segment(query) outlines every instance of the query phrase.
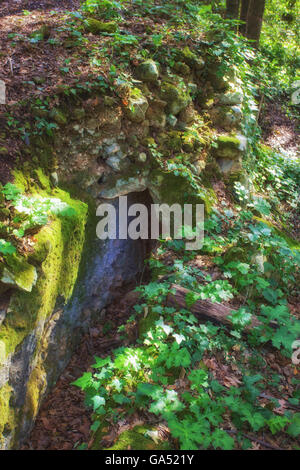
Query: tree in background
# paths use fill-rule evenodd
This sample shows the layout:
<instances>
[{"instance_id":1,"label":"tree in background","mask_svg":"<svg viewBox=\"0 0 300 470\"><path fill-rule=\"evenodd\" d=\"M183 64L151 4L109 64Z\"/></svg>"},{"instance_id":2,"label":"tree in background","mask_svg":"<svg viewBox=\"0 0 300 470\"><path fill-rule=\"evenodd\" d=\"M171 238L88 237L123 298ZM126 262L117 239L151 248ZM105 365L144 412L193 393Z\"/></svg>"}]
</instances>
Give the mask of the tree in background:
<instances>
[{"instance_id":1,"label":"tree in background","mask_svg":"<svg viewBox=\"0 0 300 470\"><path fill-rule=\"evenodd\" d=\"M239 31L250 40L254 41L254 46L258 48L262 25L263 18L265 7L265 0L226 0L226 14L227 18L231 19L235 19L244 22L239 26Z\"/></svg>"},{"instance_id":2,"label":"tree in background","mask_svg":"<svg viewBox=\"0 0 300 470\"><path fill-rule=\"evenodd\" d=\"M231 19L238 19L239 16L240 0L226 0L226 16Z\"/></svg>"},{"instance_id":3,"label":"tree in background","mask_svg":"<svg viewBox=\"0 0 300 470\"><path fill-rule=\"evenodd\" d=\"M247 19L249 7L250 0L241 0L240 21L241 20L243 23L239 26L239 30L242 35L246 36L247 28Z\"/></svg>"},{"instance_id":4,"label":"tree in background","mask_svg":"<svg viewBox=\"0 0 300 470\"><path fill-rule=\"evenodd\" d=\"M265 7L265 0L250 0L248 10L246 28L246 37L249 39L254 41L254 46L257 47L259 46L259 43L262 26L263 18Z\"/></svg>"}]
</instances>

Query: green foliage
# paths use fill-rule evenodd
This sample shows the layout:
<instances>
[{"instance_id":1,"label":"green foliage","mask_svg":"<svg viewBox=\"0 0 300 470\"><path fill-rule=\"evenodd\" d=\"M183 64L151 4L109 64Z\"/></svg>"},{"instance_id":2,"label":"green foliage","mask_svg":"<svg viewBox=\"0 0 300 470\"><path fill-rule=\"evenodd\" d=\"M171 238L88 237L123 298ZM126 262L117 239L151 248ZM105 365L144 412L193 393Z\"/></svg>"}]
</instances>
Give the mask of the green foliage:
<instances>
[{"instance_id":1,"label":"green foliage","mask_svg":"<svg viewBox=\"0 0 300 470\"><path fill-rule=\"evenodd\" d=\"M299 3L296 1L293 7L291 2L279 0L270 0L267 4L263 25L261 40L261 55L256 59L260 72L260 76L264 89L264 93L268 96L288 91L292 82L296 80L300 65L299 56L299 23L298 19L299 13Z\"/></svg>"},{"instance_id":2,"label":"green foliage","mask_svg":"<svg viewBox=\"0 0 300 470\"><path fill-rule=\"evenodd\" d=\"M8 255L12 254L16 252L16 249L12 243L8 241L1 239L0 240L0 253L4 254L5 255L9 254Z\"/></svg>"},{"instance_id":3,"label":"green foliage","mask_svg":"<svg viewBox=\"0 0 300 470\"><path fill-rule=\"evenodd\" d=\"M299 160L289 158L265 146L259 145L261 146L256 146L256 159L249 168L251 179L256 189L259 191L268 193L268 197L273 206L282 201L286 202L291 208L295 210L299 208L299 203L300 187L299 183L300 179L300 169Z\"/></svg>"},{"instance_id":4,"label":"green foliage","mask_svg":"<svg viewBox=\"0 0 300 470\"><path fill-rule=\"evenodd\" d=\"M122 1L119 2L114 0L87 0L82 4L81 8L83 12L96 15L101 18L105 19L109 19L119 17L119 12L122 8Z\"/></svg>"},{"instance_id":5,"label":"green foliage","mask_svg":"<svg viewBox=\"0 0 300 470\"><path fill-rule=\"evenodd\" d=\"M63 217L72 217L75 211L67 204L56 198L51 198L35 196L26 196L15 184L8 183L1 189L1 193L4 197L5 205L8 211L8 215L4 223L1 224L1 232L5 239L0 239L0 251L3 255L16 253L16 249L13 243L16 239L24 237L29 232L34 232L47 223L51 214Z\"/></svg>"}]
</instances>

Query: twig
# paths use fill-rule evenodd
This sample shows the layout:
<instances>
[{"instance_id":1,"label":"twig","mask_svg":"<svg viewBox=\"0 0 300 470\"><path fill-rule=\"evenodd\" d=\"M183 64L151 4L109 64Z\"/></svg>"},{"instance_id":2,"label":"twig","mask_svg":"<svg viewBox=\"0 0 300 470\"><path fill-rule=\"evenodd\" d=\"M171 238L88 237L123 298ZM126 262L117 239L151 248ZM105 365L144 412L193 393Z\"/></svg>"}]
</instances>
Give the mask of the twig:
<instances>
[{"instance_id":1,"label":"twig","mask_svg":"<svg viewBox=\"0 0 300 470\"><path fill-rule=\"evenodd\" d=\"M272 445L264 441L248 435L243 433L241 434L246 438L263 446L272 450L284 450L284 449ZM223 431L226 431L228 433L237 434L238 432L239 431L226 429Z\"/></svg>"},{"instance_id":2,"label":"twig","mask_svg":"<svg viewBox=\"0 0 300 470\"><path fill-rule=\"evenodd\" d=\"M295 405L291 404L288 401L284 400L283 399L284 403L284 407L290 409L292 409L296 411L300 411L300 406ZM269 400L276 400L278 401L279 399L270 395L266 394L263 391L259 396L259 397L268 399Z\"/></svg>"}]
</instances>

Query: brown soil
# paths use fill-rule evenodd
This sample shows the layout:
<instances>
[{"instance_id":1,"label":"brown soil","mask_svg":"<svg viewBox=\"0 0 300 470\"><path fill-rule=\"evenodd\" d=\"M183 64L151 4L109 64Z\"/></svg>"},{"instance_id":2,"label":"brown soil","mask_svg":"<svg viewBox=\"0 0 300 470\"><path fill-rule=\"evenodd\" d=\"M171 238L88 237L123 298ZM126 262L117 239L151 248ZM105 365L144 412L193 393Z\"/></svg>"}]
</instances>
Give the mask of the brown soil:
<instances>
[{"instance_id":1,"label":"brown soil","mask_svg":"<svg viewBox=\"0 0 300 470\"><path fill-rule=\"evenodd\" d=\"M263 132L262 137L265 144L276 150L284 152L289 156L292 157L300 156L299 150L300 148L300 139L299 126L297 129L297 122L289 118L283 110L281 103L275 102L267 102L262 113L260 120L260 124Z\"/></svg>"}]
</instances>

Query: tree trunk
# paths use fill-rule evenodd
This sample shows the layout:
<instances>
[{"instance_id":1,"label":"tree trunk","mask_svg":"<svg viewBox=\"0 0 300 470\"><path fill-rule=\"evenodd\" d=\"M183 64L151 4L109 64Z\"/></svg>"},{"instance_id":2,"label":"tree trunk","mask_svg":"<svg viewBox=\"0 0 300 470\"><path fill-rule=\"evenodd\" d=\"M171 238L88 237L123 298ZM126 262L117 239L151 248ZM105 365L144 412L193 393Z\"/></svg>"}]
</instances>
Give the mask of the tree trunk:
<instances>
[{"instance_id":1,"label":"tree trunk","mask_svg":"<svg viewBox=\"0 0 300 470\"><path fill-rule=\"evenodd\" d=\"M240 33L244 36L246 36L247 28L247 22L248 12L249 8L250 0L242 0L241 6L240 19L240 20L244 23L240 25L239 28Z\"/></svg>"},{"instance_id":2,"label":"tree trunk","mask_svg":"<svg viewBox=\"0 0 300 470\"><path fill-rule=\"evenodd\" d=\"M246 34L247 38L254 41L254 47L259 47L259 42L262 26L263 17L265 6L265 0L250 0L247 21L247 30Z\"/></svg>"},{"instance_id":3,"label":"tree trunk","mask_svg":"<svg viewBox=\"0 0 300 470\"><path fill-rule=\"evenodd\" d=\"M238 19L239 17L239 8L240 0L226 0L226 14L227 18L232 19Z\"/></svg>"}]
</instances>

